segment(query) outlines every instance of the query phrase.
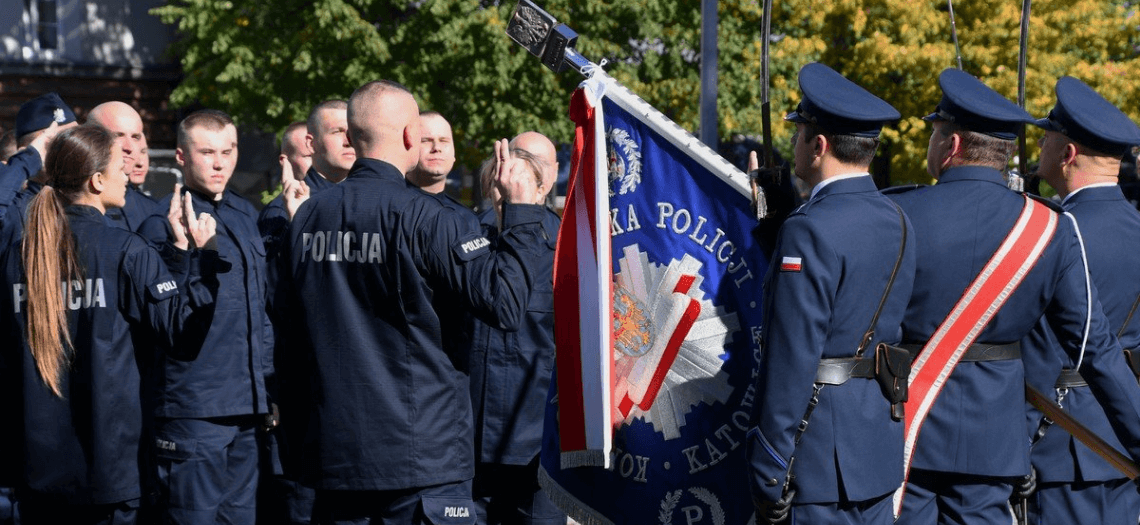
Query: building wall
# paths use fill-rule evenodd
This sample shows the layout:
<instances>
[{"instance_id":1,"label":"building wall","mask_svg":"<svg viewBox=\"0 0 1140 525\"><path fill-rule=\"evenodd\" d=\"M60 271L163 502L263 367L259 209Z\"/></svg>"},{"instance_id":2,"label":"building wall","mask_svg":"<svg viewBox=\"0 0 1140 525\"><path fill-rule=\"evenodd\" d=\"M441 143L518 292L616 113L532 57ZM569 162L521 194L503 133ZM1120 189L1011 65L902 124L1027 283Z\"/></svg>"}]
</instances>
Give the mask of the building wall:
<instances>
[{"instance_id":1,"label":"building wall","mask_svg":"<svg viewBox=\"0 0 1140 525\"><path fill-rule=\"evenodd\" d=\"M167 100L180 75L177 60L168 54L168 48L174 37L173 29L148 13L151 8L165 4L162 0L3 0L5 8L0 10L0 128L7 130L13 127L17 110L24 101L54 90L74 109L81 120L94 105L111 100L127 102L140 110L151 148L173 148L177 111L169 107Z\"/></svg>"}]
</instances>

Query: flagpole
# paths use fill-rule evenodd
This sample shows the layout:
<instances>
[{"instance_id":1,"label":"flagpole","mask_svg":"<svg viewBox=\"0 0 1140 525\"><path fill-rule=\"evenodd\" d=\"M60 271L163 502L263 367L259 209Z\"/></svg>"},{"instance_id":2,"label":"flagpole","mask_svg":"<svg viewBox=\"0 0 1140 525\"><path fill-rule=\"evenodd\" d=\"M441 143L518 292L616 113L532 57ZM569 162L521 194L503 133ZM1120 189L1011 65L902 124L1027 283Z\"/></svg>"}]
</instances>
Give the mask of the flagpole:
<instances>
[{"instance_id":1,"label":"flagpole","mask_svg":"<svg viewBox=\"0 0 1140 525\"><path fill-rule=\"evenodd\" d=\"M1019 61L1018 76L1018 105L1024 110L1026 105L1026 80L1028 35L1030 15L1031 0L1023 0L1023 6L1020 24ZM1027 150L1025 126L1022 125L1018 135L1019 169L1019 175L1024 178L1028 176L1027 163Z\"/></svg>"}]
</instances>

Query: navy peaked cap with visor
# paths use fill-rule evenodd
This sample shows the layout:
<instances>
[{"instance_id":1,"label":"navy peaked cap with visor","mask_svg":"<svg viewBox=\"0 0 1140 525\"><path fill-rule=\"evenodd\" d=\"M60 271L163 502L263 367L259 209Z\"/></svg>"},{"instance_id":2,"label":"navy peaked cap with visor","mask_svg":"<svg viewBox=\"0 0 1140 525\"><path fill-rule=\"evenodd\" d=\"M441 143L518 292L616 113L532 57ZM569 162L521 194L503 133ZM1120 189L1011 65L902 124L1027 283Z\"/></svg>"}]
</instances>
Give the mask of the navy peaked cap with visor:
<instances>
[{"instance_id":1,"label":"navy peaked cap with visor","mask_svg":"<svg viewBox=\"0 0 1140 525\"><path fill-rule=\"evenodd\" d=\"M1023 109L990 88L973 76L959 69L950 68L943 71L938 78L943 95L935 111L922 119L929 121L947 121L961 126L970 131L981 133L1005 140L1016 139L1020 127L1026 123L1032 123L1036 120Z\"/></svg>"},{"instance_id":2,"label":"navy peaked cap with visor","mask_svg":"<svg viewBox=\"0 0 1140 525\"><path fill-rule=\"evenodd\" d=\"M1045 130L1059 132L1078 143L1092 149L1106 154L1123 156L1129 149L1140 144L1140 128L1126 115L1085 83L1073 77L1066 76L1059 79L1055 88L1057 99L1056 105L1045 118L1036 120L1035 125Z\"/></svg>"},{"instance_id":3,"label":"navy peaked cap with visor","mask_svg":"<svg viewBox=\"0 0 1140 525\"><path fill-rule=\"evenodd\" d=\"M65 104L58 94L51 92L28 101L21 105L17 113L16 124L16 135L19 138L29 133L48 128L54 121L60 125L76 122L76 117L71 108Z\"/></svg>"},{"instance_id":4,"label":"navy peaked cap with visor","mask_svg":"<svg viewBox=\"0 0 1140 525\"><path fill-rule=\"evenodd\" d=\"M814 125L834 134L876 138L884 124L898 120L902 116L895 108L824 64L818 63L809 63L800 70L798 80L803 97L796 109L785 116L786 121Z\"/></svg>"}]
</instances>

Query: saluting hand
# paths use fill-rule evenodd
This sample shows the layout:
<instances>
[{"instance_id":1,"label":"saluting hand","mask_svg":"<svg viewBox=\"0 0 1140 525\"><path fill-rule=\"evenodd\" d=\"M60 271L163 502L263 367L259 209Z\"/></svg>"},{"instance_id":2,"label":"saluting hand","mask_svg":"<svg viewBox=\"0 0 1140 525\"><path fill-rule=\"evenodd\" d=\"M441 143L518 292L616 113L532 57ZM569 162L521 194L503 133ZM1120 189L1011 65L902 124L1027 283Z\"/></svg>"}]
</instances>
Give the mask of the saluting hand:
<instances>
[{"instance_id":1,"label":"saluting hand","mask_svg":"<svg viewBox=\"0 0 1140 525\"><path fill-rule=\"evenodd\" d=\"M537 200L538 194L537 181L524 160L512 157L508 142L505 138L495 142L496 176L495 181L505 201L518 204L534 204Z\"/></svg>"},{"instance_id":2,"label":"saluting hand","mask_svg":"<svg viewBox=\"0 0 1140 525\"><path fill-rule=\"evenodd\" d=\"M185 250L189 248L189 241L187 237L187 227L184 221L182 206L181 190L182 186L180 183L175 183L167 216L168 222L172 230L173 242L174 246L181 250Z\"/></svg>"},{"instance_id":3,"label":"saluting hand","mask_svg":"<svg viewBox=\"0 0 1140 525\"><path fill-rule=\"evenodd\" d=\"M195 247L207 250L217 251L216 230L216 221L209 213L196 214L193 206L191 194L186 192L183 196L184 201L183 208L183 219L188 230L189 236Z\"/></svg>"},{"instance_id":4,"label":"saluting hand","mask_svg":"<svg viewBox=\"0 0 1140 525\"><path fill-rule=\"evenodd\" d=\"M310 196L310 190L306 183L302 180L297 180L294 176L292 166L286 155L282 154L278 157L282 168L281 184L282 183L282 193L289 220L291 221L302 203L304 203Z\"/></svg>"}]
</instances>

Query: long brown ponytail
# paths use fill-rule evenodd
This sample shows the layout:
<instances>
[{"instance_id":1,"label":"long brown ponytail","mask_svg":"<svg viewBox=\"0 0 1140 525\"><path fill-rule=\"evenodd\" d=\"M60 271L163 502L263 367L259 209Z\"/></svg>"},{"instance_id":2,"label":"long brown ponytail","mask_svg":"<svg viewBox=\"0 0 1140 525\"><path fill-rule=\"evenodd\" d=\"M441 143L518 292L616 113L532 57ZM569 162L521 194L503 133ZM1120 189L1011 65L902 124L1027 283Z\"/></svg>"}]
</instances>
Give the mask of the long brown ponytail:
<instances>
[{"instance_id":1,"label":"long brown ponytail","mask_svg":"<svg viewBox=\"0 0 1140 525\"><path fill-rule=\"evenodd\" d=\"M107 171L115 144L114 137L104 129L96 126L81 126L63 131L53 139L46 155L45 168L48 183L29 205L26 228L22 246L22 256L27 282L27 341L41 378L56 396L63 397L61 385L63 372L68 366L73 348L67 321L67 304L72 296L72 280L82 279L75 242L64 209L84 190L84 186L94 173Z\"/></svg>"}]
</instances>

